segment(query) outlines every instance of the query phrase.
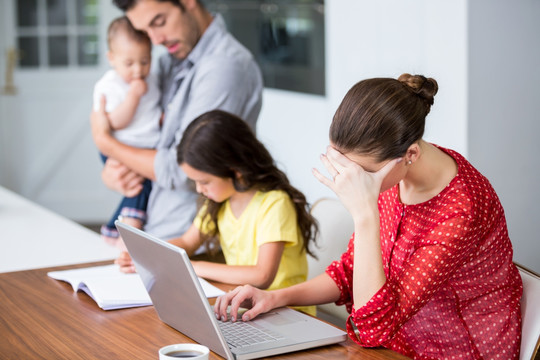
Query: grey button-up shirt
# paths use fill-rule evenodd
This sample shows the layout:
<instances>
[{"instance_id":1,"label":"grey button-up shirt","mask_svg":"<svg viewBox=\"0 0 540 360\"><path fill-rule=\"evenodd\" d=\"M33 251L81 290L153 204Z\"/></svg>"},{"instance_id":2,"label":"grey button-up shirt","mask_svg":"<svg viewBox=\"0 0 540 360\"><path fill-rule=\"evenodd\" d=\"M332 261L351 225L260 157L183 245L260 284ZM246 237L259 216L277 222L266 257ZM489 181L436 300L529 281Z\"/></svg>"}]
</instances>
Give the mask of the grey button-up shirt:
<instances>
[{"instance_id":1,"label":"grey button-up shirt","mask_svg":"<svg viewBox=\"0 0 540 360\"><path fill-rule=\"evenodd\" d=\"M176 158L176 149L188 124L198 116L210 110L219 109L235 114L249 123L254 130L261 107L263 86L261 73L251 53L226 30L224 19L217 14L197 44L185 60L179 60L168 54L160 57L160 82L162 93L162 105L165 116L154 165L156 180L153 184L147 210L148 220L144 230L165 240L177 237L183 234L191 224L196 211L196 195L178 164Z\"/></svg>"}]
</instances>

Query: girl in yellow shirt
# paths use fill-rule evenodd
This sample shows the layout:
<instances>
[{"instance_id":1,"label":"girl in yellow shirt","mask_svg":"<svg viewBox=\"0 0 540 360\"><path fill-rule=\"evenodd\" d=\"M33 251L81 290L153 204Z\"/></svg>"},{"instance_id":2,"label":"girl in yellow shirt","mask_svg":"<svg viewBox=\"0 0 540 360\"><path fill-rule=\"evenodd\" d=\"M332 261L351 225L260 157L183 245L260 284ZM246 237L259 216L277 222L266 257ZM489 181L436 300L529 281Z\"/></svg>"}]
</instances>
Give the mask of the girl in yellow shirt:
<instances>
[{"instance_id":1,"label":"girl in yellow shirt","mask_svg":"<svg viewBox=\"0 0 540 360\"><path fill-rule=\"evenodd\" d=\"M225 283L240 284L250 284L262 289L276 289L290 286L305 281L307 277L307 263L306 254L311 254L309 245L317 230L314 218L309 213L305 196L290 184L286 175L277 168L271 155L244 121L226 112L216 110L204 114L193 121L186 129L177 150L178 162L188 178L194 181L197 192L203 195L206 199L192 225L184 235L168 242L185 249L190 256L204 243L211 251L218 242L225 256L226 264L203 261L191 261L198 276ZM312 312L313 308L303 309Z\"/></svg>"}]
</instances>

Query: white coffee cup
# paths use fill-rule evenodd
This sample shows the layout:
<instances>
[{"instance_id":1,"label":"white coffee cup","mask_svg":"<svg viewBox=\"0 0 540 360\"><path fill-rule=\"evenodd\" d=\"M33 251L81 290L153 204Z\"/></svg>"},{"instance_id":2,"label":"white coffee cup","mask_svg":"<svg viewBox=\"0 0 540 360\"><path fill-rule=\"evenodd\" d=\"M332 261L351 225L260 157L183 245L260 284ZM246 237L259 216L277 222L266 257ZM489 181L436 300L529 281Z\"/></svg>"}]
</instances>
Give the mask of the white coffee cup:
<instances>
[{"instance_id":1,"label":"white coffee cup","mask_svg":"<svg viewBox=\"0 0 540 360\"><path fill-rule=\"evenodd\" d=\"M175 360L183 358L183 359L198 360L209 360L209 351L208 347L202 345L189 343L185 343L183 344L176 344L170 345L163 347L159 350L159 360Z\"/></svg>"}]
</instances>

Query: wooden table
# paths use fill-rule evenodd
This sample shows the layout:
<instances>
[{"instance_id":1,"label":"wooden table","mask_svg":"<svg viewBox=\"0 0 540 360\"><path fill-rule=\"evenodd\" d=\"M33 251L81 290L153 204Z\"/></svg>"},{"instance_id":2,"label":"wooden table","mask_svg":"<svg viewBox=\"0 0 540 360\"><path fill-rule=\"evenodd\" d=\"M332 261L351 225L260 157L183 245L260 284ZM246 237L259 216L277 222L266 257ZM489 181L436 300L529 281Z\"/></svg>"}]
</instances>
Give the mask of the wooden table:
<instances>
[{"instance_id":1,"label":"wooden table","mask_svg":"<svg viewBox=\"0 0 540 360\"><path fill-rule=\"evenodd\" d=\"M69 284L50 278L46 275L48 271L88 266L102 265L110 262L92 263L5 273L0 273L0 358L5 359L134 359L158 359L158 349L169 344L191 342L193 341L162 322L152 306L108 311L101 310L91 298L82 292L74 293ZM407 359L388 349L365 349L355 344L350 339L345 342L334 345L272 357L274 359ZM218 355L211 353L210 359L221 359ZM226 290L228 285L215 284Z\"/></svg>"}]
</instances>

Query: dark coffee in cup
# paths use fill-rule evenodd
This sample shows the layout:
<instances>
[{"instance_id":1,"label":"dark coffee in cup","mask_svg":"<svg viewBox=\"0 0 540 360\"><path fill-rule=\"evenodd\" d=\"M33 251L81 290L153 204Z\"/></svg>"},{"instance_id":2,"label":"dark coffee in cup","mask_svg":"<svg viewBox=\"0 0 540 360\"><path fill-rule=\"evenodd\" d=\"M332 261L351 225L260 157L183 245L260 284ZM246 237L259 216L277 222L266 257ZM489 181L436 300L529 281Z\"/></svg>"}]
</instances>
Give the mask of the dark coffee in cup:
<instances>
[{"instance_id":1,"label":"dark coffee in cup","mask_svg":"<svg viewBox=\"0 0 540 360\"><path fill-rule=\"evenodd\" d=\"M179 358L191 358L203 355L203 353L195 350L172 350L174 351L167 352L165 355L172 357Z\"/></svg>"}]
</instances>

